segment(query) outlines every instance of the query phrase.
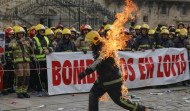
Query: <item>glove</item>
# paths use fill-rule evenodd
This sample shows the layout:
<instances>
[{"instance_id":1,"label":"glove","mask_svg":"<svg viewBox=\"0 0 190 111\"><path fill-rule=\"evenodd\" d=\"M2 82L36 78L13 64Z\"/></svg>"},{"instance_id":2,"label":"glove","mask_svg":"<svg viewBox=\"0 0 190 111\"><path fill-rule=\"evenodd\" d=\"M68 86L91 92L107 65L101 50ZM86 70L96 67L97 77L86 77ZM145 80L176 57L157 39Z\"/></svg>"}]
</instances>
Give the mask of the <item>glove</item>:
<instances>
[{"instance_id":1,"label":"glove","mask_svg":"<svg viewBox=\"0 0 190 111\"><path fill-rule=\"evenodd\" d=\"M80 80L82 80L86 75L86 73L85 72L81 72L79 75Z\"/></svg>"},{"instance_id":2,"label":"glove","mask_svg":"<svg viewBox=\"0 0 190 111\"><path fill-rule=\"evenodd\" d=\"M134 27L135 26L135 22L131 22L131 26Z\"/></svg>"}]
</instances>

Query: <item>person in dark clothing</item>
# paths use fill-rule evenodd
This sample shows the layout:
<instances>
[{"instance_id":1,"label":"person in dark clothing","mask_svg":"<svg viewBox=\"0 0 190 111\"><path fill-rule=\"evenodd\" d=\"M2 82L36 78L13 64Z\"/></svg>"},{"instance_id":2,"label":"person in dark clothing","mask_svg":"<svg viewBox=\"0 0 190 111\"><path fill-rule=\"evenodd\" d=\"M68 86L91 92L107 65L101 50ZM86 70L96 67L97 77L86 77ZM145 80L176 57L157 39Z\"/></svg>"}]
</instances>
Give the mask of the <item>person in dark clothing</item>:
<instances>
[{"instance_id":1,"label":"person in dark clothing","mask_svg":"<svg viewBox=\"0 0 190 111\"><path fill-rule=\"evenodd\" d=\"M174 47L174 43L172 41L169 37L169 31L166 29L165 29L161 31L161 38L162 40L160 46L161 44L160 48L167 48Z\"/></svg>"},{"instance_id":2,"label":"person in dark clothing","mask_svg":"<svg viewBox=\"0 0 190 111\"><path fill-rule=\"evenodd\" d=\"M58 44L55 51L58 52L72 52L77 51L76 47L74 43L74 41L73 43L70 39L71 35L71 31L68 29L64 29L62 32L63 38L62 39Z\"/></svg>"},{"instance_id":3,"label":"person in dark clothing","mask_svg":"<svg viewBox=\"0 0 190 111\"><path fill-rule=\"evenodd\" d=\"M134 47L135 46L133 49L135 48L135 49L139 51L143 51L144 52L146 50L150 49L155 50L154 46L153 48L152 46L149 35L148 36L149 26L147 24L143 24L141 27L141 35L139 35L136 39Z\"/></svg>"},{"instance_id":4,"label":"person in dark clothing","mask_svg":"<svg viewBox=\"0 0 190 111\"><path fill-rule=\"evenodd\" d=\"M46 91L48 90L47 77L47 70L46 59L46 55L50 54L50 53L54 52L54 48L51 42L48 38L49 37L44 36L45 31L45 27L43 25L39 24L38 24L35 29L37 34L36 37L33 38L34 44L34 49L35 59L39 62L38 66L35 67L37 68L41 68L39 72L40 72L40 76L38 73L36 74L37 90L37 96L40 97L42 96L42 89L46 88L45 89ZM41 83L40 81L41 79Z\"/></svg>"},{"instance_id":5,"label":"person in dark clothing","mask_svg":"<svg viewBox=\"0 0 190 111\"><path fill-rule=\"evenodd\" d=\"M185 48L185 44L184 46L186 40L186 36L180 35L180 33L178 38L177 38L173 41L174 43L175 48ZM181 29L180 32L182 32ZM185 30L186 30L186 29L185 28Z\"/></svg>"},{"instance_id":6,"label":"person in dark clothing","mask_svg":"<svg viewBox=\"0 0 190 111\"><path fill-rule=\"evenodd\" d=\"M12 28L7 28L5 31L5 38L6 36L5 41L5 59L6 63L3 67L4 70L11 70L15 69L13 67L13 56L11 48L8 47L8 46L10 42L14 37L14 30L13 32ZM10 93L14 92L13 90L14 72L12 71L5 71L3 77L3 88L2 92L4 95L8 95L8 93Z\"/></svg>"},{"instance_id":7,"label":"person in dark clothing","mask_svg":"<svg viewBox=\"0 0 190 111\"><path fill-rule=\"evenodd\" d=\"M93 56L95 60L86 70L79 75L80 80L81 79L90 74L96 70L99 75L98 79L95 82L93 86L90 91L89 98L89 111L97 111L99 110L98 105L98 100L103 94L107 92L113 101L118 105L122 107L131 111L145 111L146 108L143 106L136 103L130 101L130 100L123 97L121 91L122 79L120 70L119 65L115 60L114 58L110 57L108 57L104 59L102 59L103 55L104 54L99 52L101 51L103 46L103 42L101 39L100 35L95 31L90 31L85 37L93 42L92 48L93 52Z\"/></svg>"},{"instance_id":8,"label":"person in dark clothing","mask_svg":"<svg viewBox=\"0 0 190 111\"><path fill-rule=\"evenodd\" d=\"M188 38L186 40L185 38L187 37L188 35L187 35L187 30L186 29L181 29L180 32L179 36L180 36L180 39L179 40L181 39L182 40L181 42L182 42L185 48L188 50L188 59L190 59L190 55L189 54L190 54L190 45L189 44L190 44L190 42L189 43L190 39ZM190 80L183 81L183 84L184 86L190 87ZM175 42L176 43L176 46L182 46L183 45L178 42L177 40ZM176 42L177 42L177 43Z\"/></svg>"}]
</instances>

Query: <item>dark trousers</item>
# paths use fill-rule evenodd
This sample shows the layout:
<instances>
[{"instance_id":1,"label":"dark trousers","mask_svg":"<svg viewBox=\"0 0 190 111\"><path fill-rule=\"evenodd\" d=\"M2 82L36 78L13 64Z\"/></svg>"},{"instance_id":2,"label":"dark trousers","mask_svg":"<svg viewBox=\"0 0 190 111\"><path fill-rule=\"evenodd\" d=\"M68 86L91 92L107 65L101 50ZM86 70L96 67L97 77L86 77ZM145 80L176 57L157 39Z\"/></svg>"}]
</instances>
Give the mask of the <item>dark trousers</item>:
<instances>
[{"instance_id":1,"label":"dark trousers","mask_svg":"<svg viewBox=\"0 0 190 111\"><path fill-rule=\"evenodd\" d=\"M36 85L37 87L36 82L37 70L30 70L30 81L28 89L36 90ZM36 69L35 65L37 64L35 62L31 62L33 63L30 63L30 68L32 69Z\"/></svg>"},{"instance_id":2,"label":"dark trousers","mask_svg":"<svg viewBox=\"0 0 190 111\"><path fill-rule=\"evenodd\" d=\"M121 85L120 87L116 87L111 89L105 90L102 88L98 87L98 85L96 84L94 84L90 91L89 98L89 111L97 111L99 110L98 105L98 100L103 94L107 92L113 101L118 105L125 109L132 111L134 110L135 111L145 111L145 107L136 103L132 102L128 99L123 98L122 96L121 89Z\"/></svg>"},{"instance_id":3,"label":"dark trousers","mask_svg":"<svg viewBox=\"0 0 190 111\"><path fill-rule=\"evenodd\" d=\"M36 79L37 91L42 91L42 86L47 92L48 90L47 75L47 71L46 67L47 69L46 62L47 61L40 61L37 68L41 67L39 68L46 68L44 69L40 69L40 75L38 75L38 70L36 74ZM40 81L39 79L40 76ZM41 84L40 82L41 79Z\"/></svg>"},{"instance_id":4,"label":"dark trousers","mask_svg":"<svg viewBox=\"0 0 190 111\"><path fill-rule=\"evenodd\" d=\"M3 78L3 90L12 90L13 89L14 79L14 71L4 71ZM13 67L12 66L7 64L4 68L4 70L13 70Z\"/></svg>"}]
</instances>

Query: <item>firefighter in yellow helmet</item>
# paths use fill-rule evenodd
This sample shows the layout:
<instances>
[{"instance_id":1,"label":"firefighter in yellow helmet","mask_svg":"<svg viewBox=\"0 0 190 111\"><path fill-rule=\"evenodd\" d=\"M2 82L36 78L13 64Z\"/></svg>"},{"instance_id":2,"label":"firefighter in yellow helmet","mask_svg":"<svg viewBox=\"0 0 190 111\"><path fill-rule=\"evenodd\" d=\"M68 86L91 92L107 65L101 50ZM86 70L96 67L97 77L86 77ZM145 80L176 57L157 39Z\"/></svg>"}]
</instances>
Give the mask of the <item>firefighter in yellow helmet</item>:
<instances>
[{"instance_id":1,"label":"firefighter in yellow helmet","mask_svg":"<svg viewBox=\"0 0 190 111\"><path fill-rule=\"evenodd\" d=\"M161 45L160 43L161 47L159 48L167 48L174 47L174 43L173 42L169 37L169 30L165 29L163 29L160 34L161 36Z\"/></svg>"},{"instance_id":2,"label":"firefighter in yellow helmet","mask_svg":"<svg viewBox=\"0 0 190 111\"><path fill-rule=\"evenodd\" d=\"M55 48L56 48L56 47L58 43L62 38L62 30L58 29L56 29L54 35L54 41L52 43Z\"/></svg>"},{"instance_id":3,"label":"firefighter in yellow helmet","mask_svg":"<svg viewBox=\"0 0 190 111\"><path fill-rule=\"evenodd\" d=\"M34 44L34 49L35 59L39 62L40 68L43 68L43 70L38 71L40 72L39 76L37 73L36 76L37 92L37 96L42 96L42 89L45 89L47 91L48 86L47 83L47 72L46 68L47 70L46 61L46 55L48 55L53 52L54 52L54 48L51 42L48 38L49 37L45 36L45 28L42 24L38 24L35 28L36 32L36 36L33 38ZM38 66L37 68L39 68ZM41 79L41 83L40 81Z\"/></svg>"},{"instance_id":4,"label":"firefighter in yellow helmet","mask_svg":"<svg viewBox=\"0 0 190 111\"><path fill-rule=\"evenodd\" d=\"M65 28L62 32L62 35L63 37L57 45L56 50L56 52L72 52L77 51L76 47L74 43L71 39L71 31L69 29Z\"/></svg>"},{"instance_id":5,"label":"firefighter in yellow helmet","mask_svg":"<svg viewBox=\"0 0 190 111\"><path fill-rule=\"evenodd\" d=\"M111 57L104 59L102 59L104 55L100 53L103 47L103 43L104 44L101 37L100 37L99 33L95 31L90 31L86 36L87 39L91 41L93 45L92 46L94 60L95 60L84 72L80 73L79 78L82 80L85 76L89 75L95 71L97 71L99 75L98 79L95 82L90 91L89 98L89 111L98 111L98 100L103 94L107 92L114 102L125 109L132 111L132 110L137 111L145 111L145 107L136 103L132 102L124 97L123 97L121 92L122 78L121 76L119 64L115 61L115 59ZM116 52L113 52L113 56L114 54Z\"/></svg>"},{"instance_id":6,"label":"firefighter in yellow helmet","mask_svg":"<svg viewBox=\"0 0 190 111\"><path fill-rule=\"evenodd\" d=\"M19 26L14 29L16 39L15 37L9 44L9 47L12 49L13 57L15 72L14 72L16 76L16 89L17 97L20 98L30 98L30 95L27 94L28 84L29 86L30 74L30 54L32 46L31 47L32 40L30 39L27 40L24 36L25 34L25 30L21 27L20 28Z\"/></svg>"},{"instance_id":7,"label":"firefighter in yellow helmet","mask_svg":"<svg viewBox=\"0 0 190 111\"><path fill-rule=\"evenodd\" d=\"M180 36L183 38L187 38L184 43L184 45L188 52L188 60L190 60L190 38L186 36L188 36L188 31L185 29L181 29L180 32ZM184 87L185 86L188 86L189 88L190 84L190 80L187 80L183 82ZM182 37L183 36L185 37ZM190 63L189 64L190 66ZM190 67L189 68L190 70Z\"/></svg>"},{"instance_id":8,"label":"firefighter in yellow helmet","mask_svg":"<svg viewBox=\"0 0 190 111\"><path fill-rule=\"evenodd\" d=\"M47 36L52 43L54 39L54 32L50 29L46 29L45 32L45 36Z\"/></svg>"},{"instance_id":9,"label":"firefighter in yellow helmet","mask_svg":"<svg viewBox=\"0 0 190 111\"><path fill-rule=\"evenodd\" d=\"M180 29L176 29L175 32L175 39L179 37L180 31Z\"/></svg>"},{"instance_id":10,"label":"firefighter in yellow helmet","mask_svg":"<svg viewBox=\"0 0 190 111\"><path fill-rule=\"evenodd\" d=\"M50 28L54 33L56 29L55 27L50 27Z\"/></svg>"},{"instance_id":11,"label":"firefighter in yellow helmet","mask_svg":"<svg viewBox=\"0 0 190 111\"><path fill-rule=\"evenodd\" d=\"M138 36L141 34L141 26L140 25L136 25L134 29L135 29L137 37Z\"/></svg>"},{"instance_id":12,"label":"firefighter in yellow helmet","mask_svg":"<svg viewBox=\"0 0 190 111\"><path fill-rule=\"evenodd\" d=\"M81 33L81 36L77 38L76 42L75 42L77 49L78 50L83 51L85 55L87 52L87 51L91 50L90 47L91 44L90 43L85 37L85 36L88 32L92 30L91 26L89 25L82 25L80 29Z\"/></svg>"},{"instance_id":13,"label":"firefighter in yellow helmet","mask_svg":"<svg viewBox=\"0 0 190 111\"><path fill-rule=\"evenodd\" d=\"M71 35L70 40L73 42L75 42L77 38L76 34L77 32L77 31L74 27L70 27L69 30L71 31Z\"/></svg>"},{"instance_id":14,"label":"firefighter in yellow helmet","mask_svg":"<svg viewBox=\"0 0 190 111\"><path fill-rule=\"evenodd\" d=\"M104 31L105 37L107 36L107 32L112 28L112 25L108 24L104 27Z\"/></svg>"},{"instance_id":15,"label":"firefighter in yellow helmet","mask_svg":"<svg viewBox=\"0 0 190 111\"><path fill-rule=\"evenodd\" d=\"M184 43L186 40L187 34L187 30L185 29L181 29L179 33L179 37L174 40L175 47L178 48L184 48L185 46L184 47Z\"/></svg>"},{"instance_id":16,"label":"firefighter in yellow helmet","mask_svg":"<svg viewBox=\"0 0 190 111\"><path fill-rule=\"evenodd\" d=\"M151 41L149 35L148 36L149 29L149 25L147 24L143 24L141 27L141 33L136 39L135 46L136 50L143 51L144 52L146 50L150 49L155 50L155 47L153 47L150 41Z\"/></svg>"}]
</instances>

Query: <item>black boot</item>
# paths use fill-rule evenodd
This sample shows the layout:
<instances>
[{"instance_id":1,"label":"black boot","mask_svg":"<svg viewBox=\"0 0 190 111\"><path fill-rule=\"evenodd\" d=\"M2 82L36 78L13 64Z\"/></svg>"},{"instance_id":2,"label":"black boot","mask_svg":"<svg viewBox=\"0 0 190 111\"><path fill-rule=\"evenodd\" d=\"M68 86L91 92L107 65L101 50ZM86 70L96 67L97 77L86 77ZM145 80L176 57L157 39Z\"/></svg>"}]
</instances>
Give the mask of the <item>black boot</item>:
<instances>
[{"instance_id":1,"label":"black boot","mask_svg":"<svg viewBox=\"0 0 190 111\"><path fill-rule=\"evenodd\" d=\"M26 98L30 98L30 95L26 93L23 93L23 96Z\"/></svg>"},{"instance_id":2,"label":"black boot","mask_svg":"<svg viewBox=\"0 0 190 111\"><path fill-rule=\"evenodd\" d=\"M18 98L23 99L24 97L22 93L18 93L17 96Z\"/></svg>"}]
</instances>

